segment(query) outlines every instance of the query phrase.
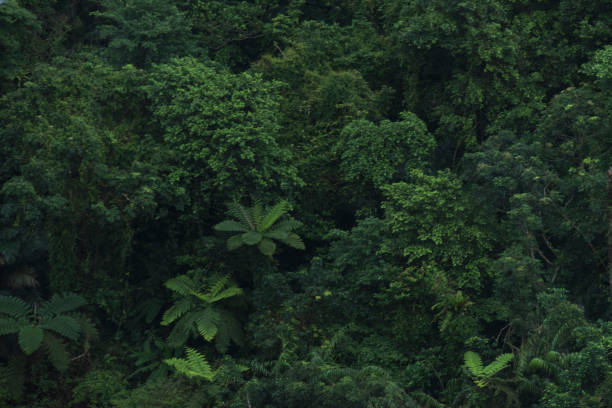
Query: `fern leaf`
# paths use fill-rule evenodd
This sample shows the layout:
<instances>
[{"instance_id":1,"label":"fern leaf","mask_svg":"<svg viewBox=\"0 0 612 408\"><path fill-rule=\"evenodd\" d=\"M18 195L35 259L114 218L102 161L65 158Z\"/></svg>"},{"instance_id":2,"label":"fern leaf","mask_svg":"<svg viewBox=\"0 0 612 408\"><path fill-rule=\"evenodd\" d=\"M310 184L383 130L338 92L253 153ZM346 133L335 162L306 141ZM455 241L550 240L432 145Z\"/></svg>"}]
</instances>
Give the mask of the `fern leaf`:
<instances>
[{"instance_id":1,"label":"fern leaf","mask_svg":"<svg viewBox=\"0 0 612 408\"><path fill-rule=\"evenodd\" d=\"M252 208L252 215L254 224L256 228L256 231L263 231L262 226L263 214L263 210L261 202L262 201L256 200Z\"/></svg>"},{"instance_id":2,"label":"fern leaf","mask_svg":"<svg viewBox=\"0 0 612 408\"><path fill-rule=\"evenodd\" d=\"M289 238L287 238L280 241L287 245L296 249L299 249L304 250L305 246L302 240L298 235L294 233L290 233L288 237Z\"/></svg>"},{"instance_id":3,"label":"fern leaf","mask_svg":"<svg viewBox=\"0 0 612 408\"><path fill-rule=\"evenodd\" d=\"M19 298L11 296L0 296L0 315L5 315L17 319L23 319L27 317L31 312L31 308L26 302Z\"/></svg>"},{"instance_id":4,"label":"fern leaf","mask_svg":"<svg viewBox=\"0 0 612 408\"><path fill-rule=\"evenodd\" d=\"M283 200L282 200L270 209L262 220L260 230L265 231L269 229L275 222L285 214L288 206L288 202Z\"/></svg>"},{"instance_id":5,"label":"fern leaf","mask_svg":"<svg viewBox=\"0 0 612 408\"><path fill-rule=\"evenodd\" d=\"M254 221L248 209L236 202L234 202L228 205L228 213L240 222L249 227L250 231L256 231L257 229L254 223Z\"/></svg>"},{"instance_id":6,"label":"fern leaf","mask_svg":"<svg viewBox=\"0 0 612 408\"><path fill-rule=\"evenodd\" d=\"M65 343L59 338L49 333L44 334L43 344L48 354L50 361L54 367L60 371L65 371L68 367L70 361L68 352Z\"/></svg>"},{"instance_id":7,"label":"fern leaf","mask_svg":"<svg viewBox=\"0 0 612 408\"><path fill-rule=\"evenodd\" d=\"M63 294L54 294L51 299L41 305L40 312L43 317L47 319L55 315L57 315L74 310L86 304L85 299L79 295L72 293L67 293Z\"/></svg>"},{"instance_id":8,"label":"fern leaf","mask_svg":"<svg viewBox=\"0 0 612 408\"><path fill-rule=\"evenodd\" d=\"M188 312L179 319L172 330L168 338L168 344L173 347L183 346L189 337L189 335L199 314L196 312Z\"/></svg>"},{"instance_id":9,"label":"fern leaf","mask_svg":"<svg viewBox=\"0 0 612 408\"><path fill-rule=\"evenodd\" d=\"M203 378L211 381L214 377L214 374L204 356L197 351L191 348L186 348L187 357L185 359L173 358L164 360L165 363L173 367L182 374L190 378Z\"/></svg>"},{"instance_id":10,"label":"fern leaf","mask_svg":"<svg viewBox=\"0 0 612 408\"><path fill-rule=\"evenodd\" d=\"M175 321L191 309L193 305L191 301L187 299L184 299L179 301L172 305L169 309L165 311L162 318L161 325L166 326L170 324Z\"/></svg>"},{"instance_id":11,"label":"fern leaf","mask_svg":"<svg viewBox=\"0 0 612 408\"><path fill-rule=\"evenodd\" d=\"M267 231L267 233L286 232L288 233L302 226L302 223L292 218L288 218L274 225L274 229L273 227L270 231Z\"/></svg>"},{"instance_id":12,"label":"fern leaf","mask_svg":"<svg viewBox=\"0 0 612 408\"><path fill-rule=\"evenodd\" d=\"M190 278L185 275L179 275L178 277L172 278L165 282L165 286L169 289L181 295L186 296L190 295L194 290L195 292L196 287L194 283Z\"/></svg>"},{"instance_id":13,"label":"fern leaf","mask_svg":"<svg viewBox=\"0 0 612 408\"><path fill-rule=\"evenodd\" d=\"M225 232L246 232L249 230L247 227L240 223L234 220L226 220L214 226L214 229L218 231Z\"/></svg>"},{"instance_id":14,"label":"fern leaf","mask_svg":"<svg viewBox=\"0 0 612 408\"><path fill-rule=\"evenodd\" d=\"M262 239L263 238L262 234L254 231L250 231L241 235L242 241L246 244L250 246L258 244Z\"/></svg>"},{"instance_id":15,"label":"fern leaf","mask_svg":"<svg viewBox=\"0 0 612 408\"><path fill-rule=\"evenodd\" d=\"M225 275L216 279L214 283L207 292L207 295L211 298L215 296L226 286L229 281L229 275ZM209 304L215 301L210 300L207 300Z\"/></svg>"},{"instance_id":16,"label":"fern leaf","mask_svg":"<svg viewBox=\"0 0 612 408\"><path fill-rule=\"evenodd\" d=\"M259 251L264 255L268 256L272 256L274 253L276 249L276 244L271 240L267 238L263 238L258 245L258 247Z\"/></svg>"},{"instance_id":17,"label":"fern leaf","mask_svg":"<svg viewBox=\"0 0 612 408\"><path fill-rule=\"evenodd\" d=\"M47 321L39 326L44 329L51 330L63 336L72 340L76 340L81 332L81 327L78 321L74 318L69 316L61 315L62 316L57 316L48 321Z\"/></svg>"},{"instance_id":18,"label":"fern leaf","mask_svg":"<svg viewBox=\"0 0 612 408\"><path fill-rule=\"evenodd\" d=\"M98 339L98 331L94 324L89 317L80 313L72 313L69 315L76 319L79 324L86 341L87 342Z\"/></svg>"},{"instance_id":19,"label":"fern leaf","mask_svg":"<svg viewBox=\"0 0 612 408\"><path fill-rule=\"evenodd\" d=\"M241 288L234 286L224 290L213 297L209 298L209 303L214 303L223 299L229 298L235 296L241 295L243 292Z\"/></svg>"},{"instance_id":20,"label":"fern leaf","mask_svg":"<svg viewBox=\"0 0 612 408\"><path fill-rule=\"evenodd\" d=\"M17 400L22 399L25 384L26 360L23 356L10 358L5 366L0 365L0 393L7 396L12 399ZM3 402L6 402L3 397Z\"/></svg>"},{"instance_id":21,"label":"fern leaf","mask_svg":"<svg viewBox=\"0 0 612 408\"><path fill-rule=\"evenodd\" d=\"M210 341L214 338L217 333L220 316L211 306L203 310L205 311L200 312L195 320L195 323L198 331L206 341Z\"/></svg>"},{"instance_id":22,"label":"fern leaf","mask_svg":"<svg viewBox=\"0 0 612 408\"><path fill-rule=\"evenodd\" d=\"M234 250L244 245L244 243L241 235L235 235L227 239L227 249L230 251Z\"/></svg>"},{"instance_id":23,"label":"fern leaf","mask_svg":"<svg viewBox=\"0 0 612 408\"><path fill-rule=\"evenodd\" d=\"M510 353L505 353L496 357L494 361L485 367L484 366L483 375L489 378L508 366L509 362L514 358L514 354Z\"/></svg>"},{"instance_id":24,"label":"fern leaf","mask_svg":"<svg viewBox=\"0 0 612 408\"><path fill-rule=\"evenodd\" d=\"M469 351L464 354L464 358L465 364L469 370L474 376L479 377L483 375L484 370L481 358L476 352Z\"/></svg>"},{"instance_id":25,"label":"fern leaf","mask_svg":"<svg viewBox=\"0 0 612 408\"><path fill-rule=\"evenodd\" d=\"M19 330L21 325L14 319L12 318L0 318L0 336L17 333Z\"/></svg>"},{"instance_id":26,"label":"fern leaf","mask_svg":"<svg viewBox=\"0 0 612 408\"><path fill-rule=\"evenodd\" d=\"M264 233L264 237L271 239L280 240L286 239L288 238L290 233L289 231L281 230L276 230Z\"/></svg>"},{"instance_id":27,"label":"fern leaf","mask_svg":"<svg viewBox=\"0 0 612 408\"><path fill-rule=\"evenodd\" d=\"M34 326L25 326L20 329L18 336L18 342L21 348L25 354L29 355L38 350L41 344L43 337L43 331L40 327Z\"/></svg>"}]
</instances>

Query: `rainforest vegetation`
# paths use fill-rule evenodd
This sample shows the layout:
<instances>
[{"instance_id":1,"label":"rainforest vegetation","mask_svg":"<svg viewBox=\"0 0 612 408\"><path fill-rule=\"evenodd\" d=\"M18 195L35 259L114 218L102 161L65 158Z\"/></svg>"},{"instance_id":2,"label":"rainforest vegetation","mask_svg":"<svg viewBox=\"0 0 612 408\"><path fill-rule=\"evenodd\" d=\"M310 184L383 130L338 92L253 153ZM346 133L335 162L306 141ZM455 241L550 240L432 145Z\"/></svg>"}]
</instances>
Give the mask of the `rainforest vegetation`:
<instances>
[{"instance_id":1,"label":"rainforest vegetation","mask_svg":"<svg viewBox=\"0 0 612 408\"><path fill-rule=\"evenodd\" d=\"M504 408L612 408L612 1L595 0L1 0L0 5L0 406L18 408Z\"/></svg>"}]
</instances>

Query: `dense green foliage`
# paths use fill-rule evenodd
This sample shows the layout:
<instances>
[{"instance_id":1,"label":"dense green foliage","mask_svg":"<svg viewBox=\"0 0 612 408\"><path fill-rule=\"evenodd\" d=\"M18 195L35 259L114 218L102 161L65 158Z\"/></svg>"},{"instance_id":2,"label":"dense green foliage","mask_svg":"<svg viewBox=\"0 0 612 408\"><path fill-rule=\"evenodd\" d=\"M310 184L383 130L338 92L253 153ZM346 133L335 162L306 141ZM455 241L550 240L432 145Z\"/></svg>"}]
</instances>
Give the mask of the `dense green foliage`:
<instances>
[{"instance_id":1,"label":"dense green foliage","mask_svg":"<svg viewBox=\"0 0 612 408\"><path fill-rule=\"evenodd\" d=\"M612 406L612 6L609 1L489 0L210 0L0 0L0 405L21 408L162 408L364 408L449 407L607 408Z\"/></svg>"}]
</instances>

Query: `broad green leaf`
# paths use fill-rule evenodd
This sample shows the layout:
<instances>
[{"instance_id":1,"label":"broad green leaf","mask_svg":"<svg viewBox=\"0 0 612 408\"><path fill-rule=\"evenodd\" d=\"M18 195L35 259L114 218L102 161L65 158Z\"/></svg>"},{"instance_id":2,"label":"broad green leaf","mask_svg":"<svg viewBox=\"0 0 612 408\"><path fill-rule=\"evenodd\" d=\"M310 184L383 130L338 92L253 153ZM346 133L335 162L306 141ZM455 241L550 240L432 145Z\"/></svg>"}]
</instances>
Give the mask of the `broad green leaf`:
<instances>
[{"instance_id":1,"label":"broad green leaf","mask_svg":"<svg viewBox=\"0 0 612 408\"><path fill-rule=\"evenodd\" d=\"M216 227L213 228L218 231L229 232L245 232L250 230L244 225L239 223L239 222L232 220L226 220L214 226Z\"/></svg>"},{"instance_id":2,"label":"broad green leaf","mask_svg":"<svg viewBox=\"0 0 612 408\"><path fill-rule=\"evenodd\" d=\"M258 247L261 253L267 256L272 256L274 253L276 248L276 244L271 240L267 238L265 238L260 241Z\"/></svg>"},{"instance_id":3,"label":"broad green leaf","mask_svg":"<svg viewBox=\"0 0 612 408\"><path fill-rule=\"evenodd\" d=\"M18 336L18 341L21 348L25 354L29 355L38 350L41 344L43 337L43 331L40 327L34 326L25 326L20 329Z\"/></svg>"},{"instance_id":4,"label":"broad green leaf","mask_svg":"<svg viewBox=\"0 0 612 408\"><path fill-rule=\"evenodd\" d=\"M263 235L259 233L254 231L250 231L241 235L242 239L243 242L248 245L254 245L258 244L261 240Z\"/></svg>"},{"instance_id":5,"label":"broad green leaf","mask_svg":"<svg viewBox=\"0 0 612 408\"><path fill-rule=\"evenodd\" d=\"M242 237L242 235L234 235L227 240L227 247L229 251L235 250L236 249L240 247L244 244Z\"/></svg>"}]
</instances>

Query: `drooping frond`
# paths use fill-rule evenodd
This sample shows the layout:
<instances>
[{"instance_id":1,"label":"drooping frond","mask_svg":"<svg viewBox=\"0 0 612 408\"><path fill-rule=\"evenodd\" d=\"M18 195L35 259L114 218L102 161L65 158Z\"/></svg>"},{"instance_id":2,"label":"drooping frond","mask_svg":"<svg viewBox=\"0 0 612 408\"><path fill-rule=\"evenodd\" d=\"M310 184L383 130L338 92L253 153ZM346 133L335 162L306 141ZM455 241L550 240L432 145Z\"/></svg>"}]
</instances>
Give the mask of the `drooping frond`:
<instances>
[{"instance_id":1,"label":"drooping frond","mask_svg":"<svg viewBox=\"0 0 612 408\"><path fill-rule=\"evenodd\" d=\"M80 326L83 335L86 342L89 342L97 339L99 334L97 329L94 324L89 317L83 314L76 312L70 314L70 316L77 320Z\"/></svg>"},{"instance_id":2,"label":"drooping frond","mask_svg":"<svg viewBox=\"0 0 612 408\"><path fill-rule=\"evenodd\" d=\"M179 275L178 277L172 278L165 282L165 286L169 289L181 295L186 296L190 295L194 290L195 292L196 287L194 283L188 276L184 275Z\"/></svg>"},{"instance_id":3,"label":"drooping frond","mask_svg":"<svg viewBox=\"0 0 612 408\"><path fill-rule=\"evenodd\" d=\"M240 324L232 314L227 311L223 310L219 312L221 321L216 338L215 338L217 350L222 353L226 352L231 339L236 345L241 345L243 341L243 332Z\"/></svg>"},{"instance_id":4,"label":"drooping frond","mask_svg":"<svg viewBox=\"0 0 612 408\"><path fill-rule=\"evenodd\" d=\"M72 340L76 340L81 332L81 326L77 320L73 317L64 315L54 317L40 325L41 328L53 331L63 336Z\"/></svg>"},{"instance_id":5,"label":"drooping frond","mask_svg":"<svg viewBox=\"0 0 612 408\"><path fill-rule=\"evenodd\" d=\"M43 344L46 351L48 355L50 361L54 367L60 371L63 371L67 369L70 361L69 355L65 343L59 338L49 333L44 334Z\"/></svg>"},{"instance_id":6,"label":"drooping frond","mask_svg":"<svg viewBox=\"0 0 612 408\"><path fill-rule=\"evenodd\" d=\"M18 342L21 348L25 354L29 355L38 350L41 344L43 337L43 331L40 327L36 326L25 326L20 328L18 336Z\"/></svg>"},{"instance_id":7,"label":"drooping frond","mask_svg":"<svg viewBox=\"0 0 612 408\"><path fill-rule=\"evenodd\" d=\"M191 348L186 348L187 357L185 359L173 358L164 360L165 363L173 367L182 374L190 378L202 378L207 380L211 380L214 378L214 374L204 356L197 351Z\"/></svg>"},{"instance_id":8,"label":"drooping frond","mask_svg":"<svg viewBox=\"0 0 612 408\"><path fill-rule=\"evenodd\" d=\"M225 232L247 232L249 229L244 225L234 220L225 220L214 226L214 229L218 231Z\"/></svg>"},{"instance_id":9,"label":"drooping frond","mask_svg":"<svg viewBox=\"0 0 612 408\"><path fill-rule=\"evenodd\" d=\"M302 226L302 223L294 219L290 218L282 221L277 224L275 224L273 228L269 231L268 230L268 234L273 233L284 231L285 232L290 232Z\"/></svg>"},{"instance_id":10,"label":"drooping frond","mask_svg":"<svg viewBox=\"0 0 612 408\"><path fill-rule=\"evenodd\" d=\"M254 222L253 218L248 209L244 207L240 204L236 202L228 204L228 213L233 217L246 226L252 231L256 231L257 229Z\"/></svg>"},{"instance_id":11,"label":"drooping frond","mask_svg":"<svg viewBox=\"0 0 612 408\"><path fill-rule=\"evenodd\" d=\"M46 318L50 318L55 315L57 315L74 310L86 304L85 299L79 295L72 293L66 293L64 294L56 294L48 301L42 304L40 310L41 315Z\"/></svg>"},{"instance_id":12,"label":"drooping frond","mask_svg":"<svg viewBox=\"0 0 612 408\"><path fill-rule=\"evenodd\" d=\"M211 296L212 297L216 296L226 285L229 281L229 275L224 275L224 276L216 278L215 282L211 285L209 290L207 291L207 295ZM207 302L211 303L215 301L210 300Z\"/></svg>"},{"instance_id":13,"label":"drooping frond","mask_svg":"<svg viewBox=\"0 0 612 408\"><path fill-rule=\"evenodd\" d=\"M482 360L480 356L476 352L469 351L464 354L464 359L466 366L472 374L478 377L482 376L484 370Z\"/></svg>"},{"instance_id":14,"label":"drooping frond","mask_svg":"<svg viewBox=\"0 0 612 408\"><path fill-rule=\"evenodd\" d=\"M271 208L266 214L262 220L260 227L260 231L266 231L277 221L285 214L288 206L288 201L282 200Z\"/></svg>"},{"instance_id":15,"label":"drooping frond","mask_svg":"<svg viewBox=\"0 0 612 408\"><path fill-rule=\"evenodd\" d=\"M510 361L514 358L514 354L510 353L505 353L496 357L494 361L485 367L483 373L485 377L489 378L496 374L503 369L507 367Z\"/></svg>"},{"instance_id":16,"label":"drooping frond","mask_svg":"<svg viewBox=\"0 0 612 408\"><path fill-rule=\"evenodd\" d=\"M19 298L11 296L0 296L0 316L5 315L11 317L15 319L21 319L26 318L29 313L31 312L31 308L26 302Z\"/></svg>"},{"instance_id":17,"label":"drooping frond","mask_svg":"<svg viewBox=\"0 0 612 408\"><path fill-rule=\"evenodd\" d=\"M161 325L165 326L170 324L179 318L185 313L189 311L193 306L192 302L188 299L182 299L172 305L169 309L165 311L162 318Z\"/></svg>"},{"instance_id":18,"label":"drooping frond","mask_svg":"<svg viewBox=\"0 0 612 408\"><path fill-rule=\"evenodd\" d=\"M227 288L222 291L214 296L210 297L209 299L209 303L214 303L224 299L229 298L235 296L241 295L243 292L241 288L234 286Z\"/></svg>"},{"instance_id":19,"label":"drooping frond","mask_svg":"<svg viewBox=\"0 0 612 408\"><path fill-rule=\"evenodd\" d=\"M186 342L198 316L198 312L191 311L188 312L180 318L178 320L168 336L168 342L170 346L176 347L184 345Z\"/></svg>"},{"instance_id":20,"label":"drooping frond","mask_svg":"<svg viewBox=\"0 0 612 408\"><path fill-rule=\"evenodd\" d=\"M296 249L299 249L304 250L305 246L302 240L298 235L294 233L290 233L288 237L285 239L283 239L280 241L287 245Z\"/></svg>"},{"instance_id":21,"label":"drooping frond","mask_svg":"<svg viewBox=\"0 0 612 408\"><path fill-rule=\"evenodd\" d=\"M195 322L198 331L206 341L210 341L214 338L217 333L220 316L211 306L198 313Z\"/></svg>"},{"instance_id":22,"label":"drooping frond","mask_svg":"<svg viewBox=\"0 0 612 408\"><path fill-rule=\"evenodd\" d=\"M227 249L230 251L234 250L244 245L244 243L241 235L235 235L227 239Z\"/></svg>"}]
</instances>

